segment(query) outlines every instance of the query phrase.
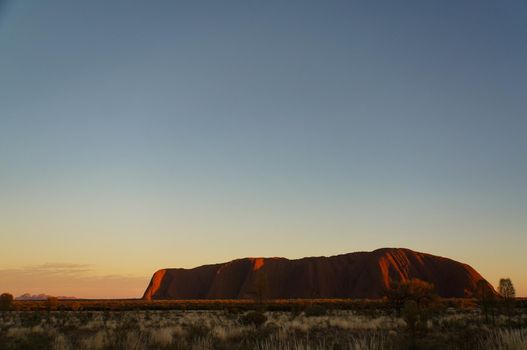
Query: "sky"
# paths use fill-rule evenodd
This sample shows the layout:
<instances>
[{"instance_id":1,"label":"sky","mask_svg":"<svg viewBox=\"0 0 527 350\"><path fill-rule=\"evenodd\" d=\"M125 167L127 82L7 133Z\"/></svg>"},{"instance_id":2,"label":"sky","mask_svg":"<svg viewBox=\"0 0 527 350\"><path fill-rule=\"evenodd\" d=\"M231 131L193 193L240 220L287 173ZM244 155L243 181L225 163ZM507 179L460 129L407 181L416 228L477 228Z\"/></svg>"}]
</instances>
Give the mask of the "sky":
<instances>
[{"instance_id":1,"label":"sky","mask_svg":"<svg viewBox=\"0 0 527 350\"><path fill-rule=\"evenodd\" d=\"M155 270L168 267L190 267L248 256L282 256L290 258L330 255L388 247L404 247L469 263L495 286L501 277L510 277L519 295L527 296L527 63L527 3L523 1L167 1L138 1L0 0L0 292L61 295L94 298L140 297Z\"/></svg>"}]
</instances>

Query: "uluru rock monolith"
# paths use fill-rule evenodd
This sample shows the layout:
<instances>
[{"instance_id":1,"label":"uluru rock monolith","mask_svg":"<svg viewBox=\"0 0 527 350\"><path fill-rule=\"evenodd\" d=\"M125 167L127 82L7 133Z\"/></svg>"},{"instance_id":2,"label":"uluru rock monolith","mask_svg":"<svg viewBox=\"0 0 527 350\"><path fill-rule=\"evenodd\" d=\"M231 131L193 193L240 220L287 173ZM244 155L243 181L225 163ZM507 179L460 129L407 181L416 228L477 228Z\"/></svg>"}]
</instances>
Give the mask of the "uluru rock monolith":
<instances>
[{"instance_id":1,"label":"uluru rock monolith","mask_svg":"<svg viewBox=\"0 0 527 350\"><path fill-rule=\"evenodd\" d=\"M476 283L484 278L469 265L448 258L417 252L403 248L383 248L370 252L357 252L327 257L309 257L291 260L284 258L243 258L224 263L202 266L190 269L170 268L157 271L153 276L142 299L151 300L182 299L251 299L262 293L269 299L288 299L351 298L381 298L392 282L398 282L416 278L433 284L438 295L442 297L472 297L477 290ZM492 286L488 283L488 288L494 292Z\"/></svg>"}]
</instances>

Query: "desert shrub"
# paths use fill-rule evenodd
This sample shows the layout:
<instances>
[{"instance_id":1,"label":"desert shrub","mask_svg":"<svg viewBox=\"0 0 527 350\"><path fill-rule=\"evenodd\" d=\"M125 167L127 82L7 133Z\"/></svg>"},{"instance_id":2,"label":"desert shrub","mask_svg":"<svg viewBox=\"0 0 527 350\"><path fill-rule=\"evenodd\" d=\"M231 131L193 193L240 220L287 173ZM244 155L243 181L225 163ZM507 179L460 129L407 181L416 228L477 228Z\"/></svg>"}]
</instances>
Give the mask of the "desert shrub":
<instances>
[{"instance_id":1,"label":"desert shrub","mask_svg":"<svg viewBox=\"0 0 527 350\"><path fill-rule=\"evenodd\" d=\"M233 320L239 318L239 314L242 312L239 308L235 307L228 307L224 309L224 313L227 318Z\"/></svg>"},{"instance_id":2,"label":"desert shrub","mask_svg":"<svg viewBox=\"0 0 527 350\"><path fill-rule=\"evenodd\" d=\"M138 319L134 317L130 317L130 315L126 315L129 316L119 321L121 329L132 331L136 331L140 329L140 323ZM112 321L111 315L105 315L104 321L106 325L107 324Z\"/></svg>"},{"instance_id":3,"label":"desert shrub","mask_svg":"<svg viewBox=\"0 0 527 350\"><path fill-rule=\"evenodd\" d=\"M261 326L263 324L267 321L267 318L265 314L261 312L257 311L250 311L242 316L240 319L240 323L244 325L253 325L257 327Z\"/></svg>"},{"instance_id":4,"label":"desert shrub","mask_svg":"<svg viewBox=\"0 0 527 350\"><path fill-rule=\"evenodd\" d=\"M55 297L50 296L50 297L47 298L46 304L46 308L48 311L52 311L57 310L58 306L58 299Z\"/></svg>"},{"instance_id":5,"label":"desert shrub","mask_svg":"<svg viewBox=\"0 0 527 350\"><path fill-rule=\"evenodd\" d=\"M207 326L203 321L204 320L200 320L194 323L186 324L186 332L188 337L191 342L196 340L205 338L209 335L210 331L210 330Z\"/></svg>"},{"instance_id":6,"label":"desert shrub","mask_svg":"<svg viewBox=\"0 0 527 350\"><path fill-rule=\"evenodd\" d=\"M474 300L470 299L460 299L462 300L458 300L456 306L457 309L467 310L473 309L477 307L477 305Z\"/></svg>"},{"instance_id":7,"label":"desert shrub","mask_svg":"<svg viewBox=\"0 0 527 350\"><path fill-rule=\"evenodd\" d=\"M13 301L13 295L8 293L4 293L0 295L0 310L3 311L7 311L11 309Z\"/></svg>"},{"instance_id":8,"label":"desert shrub","mask_svg":"<svg viewBox=\"0 0 527 350\"><path fill-rule=\"evenodd\" d=\"M408 328L412 334L415 334L417 328L417 324L419 320L419 310L418 306L416 302L412 300L408 300L410 301L405 302L404 307L402 311L402 316L406 323Z\"/></svg>"},{"instance_id":9,"label":"desert shrub","mask_svg":"<svg viewBox=\"0 0 527 350\"><path fill-rule=\"evenodd\" d=\"M29 349L34 350L47 350L52 348L52 339L49 335L33 333L29 333L22 337L18 337L13 339L8 338L8 339L2 342L0 338L0 349L25 350Z\"/></svg>"},{"instance_id":10,"label":"desert shrub","mask_svg":"<svg viewBox=\"0 0 527 350\"><path fill-rule=\"evenodd\" d=\"M389 288L385 289L385 295L394 309L397 317L401 316L401 311L407 301L411 300L416 302L418 307L425 305L437 298L434 292L434 285L422 280L414 278L410 280L391 283Z\"/></svg>"},{"instance_id":11,"label":"desert shrub","mask_svg":"<svg viewBox=\"0 0 527 350\"><path fill-rule=\"evenodd\" d=\"M34 312L23 313L20 317L20 324L24 327L33 327L39 325L42 321L42 317L43 319L41 312L33 311Z\"/></svg>"},{"instance_id":12,"label":"desert shrub","mask_svg":"<svg viewBox=\"0 0 527 350\"><path fill-rule=\"evenodd\" d=\"M304 312L305 316L310 317L323 316L327 314L327 309L320 305L313 305L308 307L304 310Z\"/></svg>"},{"instance_id":13,"label":"desert shrub","mask_svg":"<svg viewBox=\"0 0 527 350\"><path fill-rule=\"evenodd\" d=\"M82 309L82 306L80 302L79 302L73 301L75 302L71 302L69 306L70 306L71 311L78 311Z\"/></svg>"},{"instance_id":14,"label":"desert shrub","mask_svg":"<svg viewBox=\"0 0 527 350\"><path fill-rule=\"evenodd\" d=\"M174 336L173 331L171 328L162 328L158 329L155 329L151 330L150 335L150 342L160 347L166 347L171 345L173 341Z\"/></svg>"},{"instance_id":15,"label":"desert shrub","mask_svg":"<svg viewBox=\"0 0 527 350\"><path fill-rule=\"evenodd\" d=\"M144 346L147 342L147 336L144 334L136 331L132 331L120 330L116 335L116 339L114 340L114 344L112 344L112 349L119 350L139 350L144 349Z\"/></svg>"},{"instance_id":16,"label":"desert shrub","mask_svg":"<svg viewBox=\"0 0 527 350\"><path fill-rule=\"evenodd\" d=\"M303 312L304 308L303 306L297 303L293 304L292 304L290 308L291 317L294 318L298 317L302 312Z\"/></svg>"}]
</instances>

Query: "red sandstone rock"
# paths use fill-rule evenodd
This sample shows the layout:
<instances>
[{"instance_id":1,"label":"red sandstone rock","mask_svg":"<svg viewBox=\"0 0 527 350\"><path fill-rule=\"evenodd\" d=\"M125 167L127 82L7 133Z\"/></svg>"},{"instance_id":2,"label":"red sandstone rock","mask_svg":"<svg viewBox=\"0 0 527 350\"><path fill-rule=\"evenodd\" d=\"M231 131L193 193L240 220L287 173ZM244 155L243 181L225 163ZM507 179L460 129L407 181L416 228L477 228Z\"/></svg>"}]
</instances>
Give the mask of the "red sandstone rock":
<instances>
[{"instance_id":1,"label":"red sandstone rock","mask_svg":"<svg viewBox=\"0 0 527 350\"><path fill-rule=\"evenodd\" d=\"M450 259L401 248L385 248L369 252L358 252L328 257L311 257L294 260L283 258L247 258L234 260L226 263L202 266L191 269L165 269L157 271L152 278L143 298L148 300L155 299L244 299L255 298L260 292L270 299L316 298L381 298L391 282L417 278L434 284L437 295L444 297L471 297L476 290L476 283L484 277L468 265Z\"/></svg>"}]
</instances>

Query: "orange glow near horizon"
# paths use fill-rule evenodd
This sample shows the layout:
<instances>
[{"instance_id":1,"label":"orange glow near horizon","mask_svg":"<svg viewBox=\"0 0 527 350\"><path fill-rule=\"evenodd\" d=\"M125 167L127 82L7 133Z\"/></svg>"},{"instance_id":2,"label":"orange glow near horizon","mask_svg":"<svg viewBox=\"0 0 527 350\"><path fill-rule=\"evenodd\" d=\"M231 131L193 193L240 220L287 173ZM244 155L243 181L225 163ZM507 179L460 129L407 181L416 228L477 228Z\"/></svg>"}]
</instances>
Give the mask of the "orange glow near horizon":
<instances>
[{"instance_id":1,"label":"orange glow near horizon","mask_svg":"<svg viewBox=\"0 0 527 350\"><path fill-rule=\"evenodd\" d=\"M107 274L100 274L83 265L69 264L44 264L44 265L21 268L4 269L0 270L0 292L10 292L16 297L26 293L33 294L42 294L83 298L100 298L104 299L123 298L141 298L151 280L159 288L161 273L166 273L163 269L155 275L146 273L142 276ZM492 276L477 266L472 266L478 271L496 288L500 278L514 275L496 274ZM511 277L516 288L517 296L522 297L527 296L527 287L522 280ZM383 259L380 266L386 286L390 262ZM252 258L253 264L253 270L257 270L264 266L264 258ZM185 266L189 268L196 267L197 265Z\"/></svg>"}]
</instances>

